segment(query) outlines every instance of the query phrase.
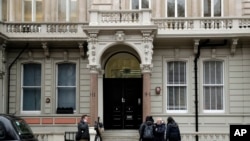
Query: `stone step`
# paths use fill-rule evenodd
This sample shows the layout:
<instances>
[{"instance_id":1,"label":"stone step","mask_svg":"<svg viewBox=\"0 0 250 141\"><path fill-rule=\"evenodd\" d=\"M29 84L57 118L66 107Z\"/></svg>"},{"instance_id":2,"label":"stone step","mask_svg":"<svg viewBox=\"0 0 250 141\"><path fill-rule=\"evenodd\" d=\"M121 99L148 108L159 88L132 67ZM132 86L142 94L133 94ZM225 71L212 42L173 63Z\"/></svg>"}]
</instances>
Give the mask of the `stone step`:
<instances>
[{"instance_id":1,"label":"stone step","mask_svg":"<svg viewBox=\"0 0 250 141\"><path fill-rule=\"evenodd\" d=\"M138 130L106 130L102 133L102 137L103 141L138 141L139 139L139 135Z\"/></svg>"}]
</instances>

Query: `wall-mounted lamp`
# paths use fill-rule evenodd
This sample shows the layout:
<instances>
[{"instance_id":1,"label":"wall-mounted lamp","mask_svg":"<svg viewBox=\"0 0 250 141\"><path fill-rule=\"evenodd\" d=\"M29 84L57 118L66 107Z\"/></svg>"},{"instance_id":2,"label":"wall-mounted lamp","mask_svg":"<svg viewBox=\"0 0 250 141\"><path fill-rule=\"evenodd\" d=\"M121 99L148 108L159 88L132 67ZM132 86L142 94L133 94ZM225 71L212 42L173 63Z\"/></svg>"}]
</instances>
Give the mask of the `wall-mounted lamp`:
<instances>
[{"instance_id":1,"label":"wall-mounted lamp","mask_svg":"<svg viewBox=\"0 0 250 141\"><path fill-rule=\"evenodd\" d=\"M161 87L155 87L155 93L159 95L161 92Z\"/></svg>"},{"instance_id":2,"label":"wall-mounted lamp","mask_svg":"<svg viewBox=\"0 0 250 141\"><path fill-rule=\"evenodd\" d=\"M45 102L48 104L50 103L50 98L46 98Z\"/></svg>"}]
</instances>

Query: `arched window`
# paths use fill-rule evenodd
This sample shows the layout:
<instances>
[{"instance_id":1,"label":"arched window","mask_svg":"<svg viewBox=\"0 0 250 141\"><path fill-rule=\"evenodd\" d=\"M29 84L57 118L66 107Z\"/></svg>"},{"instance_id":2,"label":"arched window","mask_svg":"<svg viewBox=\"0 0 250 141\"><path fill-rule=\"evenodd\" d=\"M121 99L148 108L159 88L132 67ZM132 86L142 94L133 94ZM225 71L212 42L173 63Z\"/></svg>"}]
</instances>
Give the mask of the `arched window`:
<instances>
[{"instance_id":1,"label":"arched window","mask_svg":"<svg viewBox=\"0 0 250 141\"><path fill-rule=\"evenodd\" d=\"M105 67L105 78L139 78L141 77L141 73L140 66L139 62L136 57L130 54L126 53L118 53L120 54L113 55L108 61Z\"/></svg>"}]
</instances>

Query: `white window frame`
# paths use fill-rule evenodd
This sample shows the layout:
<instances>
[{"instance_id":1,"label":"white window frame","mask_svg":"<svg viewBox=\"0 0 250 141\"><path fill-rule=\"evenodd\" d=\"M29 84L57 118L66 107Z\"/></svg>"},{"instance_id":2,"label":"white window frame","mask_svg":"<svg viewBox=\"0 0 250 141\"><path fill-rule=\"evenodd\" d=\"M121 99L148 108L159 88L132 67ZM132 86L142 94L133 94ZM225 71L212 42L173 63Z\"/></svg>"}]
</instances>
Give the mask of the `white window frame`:
<instances>
[{"instance_id":1,"label":"white window frame","mask_svg":"<svg viewBox=\"0 0 250 141\"><path fill-rule=\"evenodd\" d=\"M72 0L66 0L66 12L65 10L66 14L66 18L65 21L68 22L70 22L71 16L70 18L71 14L70 11L71 13L71 2ZM57 0L57 20L58 22L62 22L64 21L59 21L59 12L58 14L59 10L59 6L58 8L59 4L59 1L61 0ZM74 0L74 1L78 2L78 0Z\"/></svg>"},{"instance_id":2,"label":"white window frame","mask_svg":"<svg viewBox=\"0 0 250 141\"><path fill-rule=\"evenodd\" d=\"M25 21L25 11L24 13L25 9L24 7L25 7L24 3L26 2L24 1L31 1L32 5L31 3L31 15L32 13L31 18L31 22L35 22L36 20L36 1L38 0L22 0L22 13L23 17L22 15L22 21ZM45 2L43 0L40 1Z\"/></svg>"},{"instance_id":3,"label":"white window frame","mask_svg":"<svg viewBox=\"0 0 250 141\"><path fill-rule=\"evenodd\" d=\"M78 105L79 105L77 101L78 98L79 100L79 89L78 91L79 86L78 81L79 77L79 73L78 71L79 69L77 61L69 61L65 62L57 61L59 62L55 62L56 69L55 76L55 84L56 84L55 88L56 96L55 107L55 111L57 110L58 106L58 64L70 63L75 64L76 70L75 72L76 78L75 86L74 86L76 90L75 91L75 109L73 109L73 111L75 114L78 109Z\"/></svg>"},{"instance_id":4,"label":"white window frame","mask_svg":"<svg viewBox=\"0 0 250 141\"><path fill-rule=\"evenodd\" d=\"M202 100L201 98L202 103L201 108L202 106L203 113L225 113L226 109L225 111L226 107L225 107L226 105L226 90L225 92L226 87L225 82L226 82L225 77L226 73L225 70L225 66L226 64L224 59L201 59L201 86L201 94ZM204 106L205 105L204 90L204 85L205 87L204 80L204 62L207 61L218 61L222 62L223 76L223 84L221 85L212 85L215 86L223 86L223 94L222 98L223 104L222 102L223 109L219 110L206 110Z\"/></svg>"},{"instance_id":5,"label":"white window frame","mask_svg":"<svg viewBox=\"0 0 250 141\"><path fill-rule=\"evenodd\" d=\"M177 0L175 0L175 16L173 18L175 17L176 19L178 16L178 4ZM167 10L168 6L168 0L165 0L165 10L166 8L165 13L166 17L168 17L168 8ZM185 14L184 12L185 16L184 17L188 16L187 15L187 0L185 0ZM171 17L170 16L170 18L171 18ZM181 18L181 17L180 16L180 18Z\"/></svg>"},{"instance_id":6,"label":"white window frame","mask_svg":"<svg viewBox=\"0 0 250 141\"><path fill-rule=\"evenodd\" d=\"M139 6L138 10L144 9L151 9L151 0L147 0L149 1L149 8L142 8L141 6L142 0L138 0L139 2ZM138 9L132 9L132 1L134 0L130 0L130 9L132 10L136 10Z\"/></svg>"},{"instance_id":7,"label":"white window frame","mask_svg":"<svg viewBox=\"0 0 250 141\"><path fill-rule=\"evenodd\" d=\"M3 21L3 19L2 16L3 18L2 13L2 0L0 0L0 21Z\"/></svg>"},{"instance_id":8,"label":"white window frame","mask_svg":"<svg viewBox=\"0 0 250 141\"><path fill-rule=\"evenodd\" d=\"M24 70L23 65L26 64L30 64L30 62L22 62L21 65L21 84L20 82L21 86L21 99L20 106L21 104L20 108L21 114L41 114L41 112L43 108L42 106L43 106L42 100L43 98L43 89L42 91L43 85L42 87L43 81L43 66L41 62L32 62L33 65L33 63L38 64L42 65L41 66L41 87L40 85L41 91L41 100L40 111L24 111L23 108L23 81L24 75L23 77Z\"/></svg>"},{"instance_id":9,"label":"white window frame","mask_svg":"<svg viewBox=\"0 0 250 141\"><path fill-rule=\"evenodd\" d=\"M169 59L165 59L164 63L165 67L164 65L164 71L163 69L165 77L163 78L165 78L164 83L165 84L164 87L165 90L163 91L164 93L165 98L163 99L165 99L165 103L166 113L188 113L189 103L188 105L189 97L188 95L189 91L189 84L188 86L189 80L188 76L189 72L189 65L188 67L189 61L186 59L179 59L175 60ZM175 62L185 62L186 64L186 84L178 84L181 86L185 86L186 88L186 109L184 110L169 110L167 109L168 103L168 98L167 100L168 94L168 86L173 86L172 84L168 85L167 79L168 81L168 76L167 71L168 73L168 67L167 63L172 61Z\"/></svg>"},{"instance_id":10,"label":"white window frame","mask_svg":"<svg viewBox=\"0 0 250 141\"><path fill-rule=\"evenodd\" d=\"M225 0L221 0L221 17L225 16L224 15L224 3L223 5L224 1ZM214 17L214 10L213 6L214 4L214 0L211 0L211 6L212 4L211 9L211 17ZM202 8L201 9L202 17L204 17L204 0L201 0L201 6Z\"/></svg>"}]
</instances>

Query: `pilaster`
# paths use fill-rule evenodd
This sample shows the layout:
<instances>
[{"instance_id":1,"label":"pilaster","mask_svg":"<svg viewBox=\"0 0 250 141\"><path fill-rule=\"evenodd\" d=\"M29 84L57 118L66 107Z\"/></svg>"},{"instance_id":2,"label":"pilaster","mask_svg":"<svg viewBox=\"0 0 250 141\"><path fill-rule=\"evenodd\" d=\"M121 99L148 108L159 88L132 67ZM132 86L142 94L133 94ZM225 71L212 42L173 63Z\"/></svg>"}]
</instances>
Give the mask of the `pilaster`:
<instances>
[{"instance_id":1,"label":"pilaster","mask_svg":"<svg viewBox=\"0 0 250 141\"><path fill-rule=\"evenodd\" d=\"M151 114L151 91L150 93L151 85L151 69L152 67L148 65L144 65L142 66L143 82L143 120L148 116Z\"/></svg>"},{"instance_id":2,"label":"pilaster","mask_svg":"<svg viewBox=\"0 0 250 141\"><path fill-rule=\"evenodd\" d=\"M87 52L89 63L87 67L89 68L90 74L90 119L91 117L90 125L93 126L94 126L95 119L96 121L98 117L98 75L100 67L99 63L98 65L97 62L96 55L97 41L98 43L97 37L98 31L88 31L88 54Z\"/></svg>"}]
</instances>

